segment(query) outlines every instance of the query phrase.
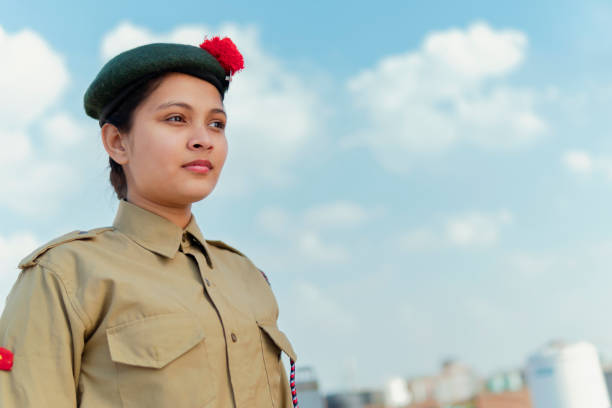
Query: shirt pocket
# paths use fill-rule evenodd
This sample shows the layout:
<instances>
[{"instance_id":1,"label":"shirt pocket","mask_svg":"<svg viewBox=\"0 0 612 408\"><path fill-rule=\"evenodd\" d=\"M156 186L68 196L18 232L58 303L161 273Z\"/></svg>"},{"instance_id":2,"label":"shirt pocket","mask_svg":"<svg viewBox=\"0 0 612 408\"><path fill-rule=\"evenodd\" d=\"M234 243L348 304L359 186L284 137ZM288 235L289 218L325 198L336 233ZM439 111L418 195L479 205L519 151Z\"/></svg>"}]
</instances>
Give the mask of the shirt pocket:
<instances>
[{"instance_id":1,"label":"shirt pocket","mask_svg":"<svg viewBox=\"0 0 612 408\"><path fill-rule=\"evenodd\" d=\"M174 313L153 316L106 329L110 354L117 371L117 381L124 408L156 408L176 406L183 408L203 408L214 399L214 379L210 367L204 340L204 331L195 317L188 314Z\"/></svg>"},{"instance_id":2,"label":"shirt pocket","mask_svg":"<svg viewBox=\"0 0 612 408\"><path fill-rule=\"evenodd\" d=\"M296 354L290 342L284 333L279 329L275 323L262 322L257 321L260 331L263 355L270 391L272 398L274 407L284 407L290 399L289 395L289 384L280 381L287 382L286 374L281 363L281 351L288 355L294 362L297 358Z\"/></svg>"}]
</instances>

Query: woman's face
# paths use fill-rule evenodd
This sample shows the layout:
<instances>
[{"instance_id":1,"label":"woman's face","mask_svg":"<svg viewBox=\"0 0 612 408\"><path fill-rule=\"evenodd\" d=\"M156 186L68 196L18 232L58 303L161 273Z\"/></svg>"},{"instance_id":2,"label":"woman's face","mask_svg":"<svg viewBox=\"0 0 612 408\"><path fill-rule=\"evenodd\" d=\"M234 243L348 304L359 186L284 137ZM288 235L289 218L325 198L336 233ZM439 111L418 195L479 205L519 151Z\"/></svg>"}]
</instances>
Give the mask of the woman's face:
<instances>
[{"instance_id":1,"label":"woman's face","mask_svg":"<svg viewBox=\"0 0 612 408\"><path fill-rule=\"evenodd\" d=\"M192 76L178 73L173 73L165 76L159 85L136 109L133 114L131 131L127 134L126 154L128 163L123 164L128 184L128 200L133 202L145 200L160 205L171 207L182 207L207 197L216 185L227 155L227 143L225 135L225 128L227 120L219 92L212 84Z\"/></svg>"}]
</instances>

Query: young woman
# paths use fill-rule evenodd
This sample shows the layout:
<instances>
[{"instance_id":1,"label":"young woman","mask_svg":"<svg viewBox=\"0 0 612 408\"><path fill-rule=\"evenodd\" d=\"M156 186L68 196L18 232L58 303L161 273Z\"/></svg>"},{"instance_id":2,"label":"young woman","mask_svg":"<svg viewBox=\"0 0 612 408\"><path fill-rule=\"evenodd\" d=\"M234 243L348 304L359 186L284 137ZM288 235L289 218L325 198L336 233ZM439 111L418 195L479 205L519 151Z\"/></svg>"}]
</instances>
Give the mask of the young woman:
<instances>
[{"instance_id":1,"label":"young woman","mask_svg":"<svg viewBox=\"0 0 612 408\"><path fill-rule=\"evenodd\" d=\"M84 101L87 114L100 121L102 141L109 156L112 182L120 202L112 227L69 233L39 248L19 263L22 271L9 296L0 323L0 408L49 407L124 408L287 407L298 405L280 360L281 350L290 357L292 368L296 356L287 338L277 327L278 307L266 277L244 255L222 242L205 240L191 211L191 205L209 195L216 184L227 154L225 130L227 117L222 100L233 74L243 68L242 57L230 39L214 37L197 47L177 44L152 44L125 51L106 64L87 90Z\"/></svg>"}]
</instances>

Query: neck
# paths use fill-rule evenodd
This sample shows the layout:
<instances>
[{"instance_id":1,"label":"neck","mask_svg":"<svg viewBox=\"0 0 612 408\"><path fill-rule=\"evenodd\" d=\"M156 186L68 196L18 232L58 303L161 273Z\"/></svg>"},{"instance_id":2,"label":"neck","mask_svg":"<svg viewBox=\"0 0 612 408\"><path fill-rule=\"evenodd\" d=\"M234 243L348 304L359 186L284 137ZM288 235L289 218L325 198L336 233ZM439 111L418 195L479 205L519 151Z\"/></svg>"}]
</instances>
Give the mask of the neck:
<instances>
[{"instance_id":1,"label":"neck","mask_svg":"<svg viewBox=\"0 0 612 408\"><path fill-rule=\"evenodd\" d=\"M151 201L143 197L130 195L128 191L127 201L142 208L158 215L170 221L182 229L183 229L187 226L191 219L191 204L184 206L170 206Z\"/></svg>"}]
</instances>

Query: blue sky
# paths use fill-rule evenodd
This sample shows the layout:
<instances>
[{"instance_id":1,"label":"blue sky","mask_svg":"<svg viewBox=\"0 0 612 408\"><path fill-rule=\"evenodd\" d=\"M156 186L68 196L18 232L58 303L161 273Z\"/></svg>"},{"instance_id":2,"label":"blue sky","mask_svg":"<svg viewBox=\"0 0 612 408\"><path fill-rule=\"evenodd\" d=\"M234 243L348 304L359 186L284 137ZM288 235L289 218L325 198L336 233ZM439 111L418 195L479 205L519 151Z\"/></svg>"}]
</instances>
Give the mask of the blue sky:
<instances>
[{"instance_id":1,"label":"blue sky","mask_svg":"<svg viewBox=\"0 0 612 408\"><path fill-rule=\"evenodd\" d=\"M325 391L376 386L393 377L434 373L443 359L453 356L475 367L482 375L522 365L528 354L550 339L587 340L612 357L612 331L606 318L611 301L612 221L612 142L608 117L612 99L612 5L608 2L401 2L379 1L363 7L349 2L272 3L220 2L104 2L104 6L75 2L23 2L3 3L0 30L0 296L4 297L16 275L15 265L29 250L66 231L110 225L116 208L96 125L82 110L82 94L106 59L144 41L197 41L207 34L229 34L245 54L247 69L237 77L228 94L230 156L216 192L193 209L205 236L237 246L269 275L281 307L280 325L292 340L303 364L315 367Z\"/></svg>"}]
</instances>

